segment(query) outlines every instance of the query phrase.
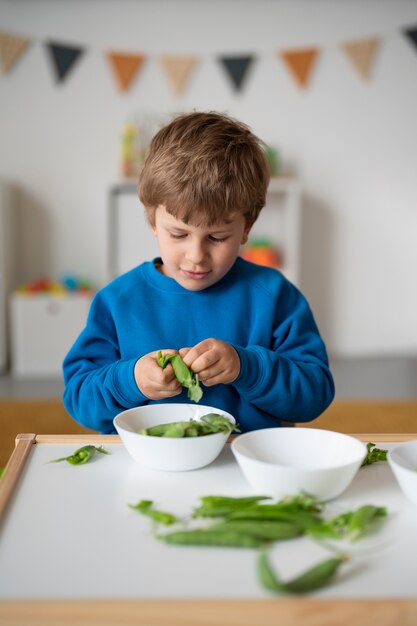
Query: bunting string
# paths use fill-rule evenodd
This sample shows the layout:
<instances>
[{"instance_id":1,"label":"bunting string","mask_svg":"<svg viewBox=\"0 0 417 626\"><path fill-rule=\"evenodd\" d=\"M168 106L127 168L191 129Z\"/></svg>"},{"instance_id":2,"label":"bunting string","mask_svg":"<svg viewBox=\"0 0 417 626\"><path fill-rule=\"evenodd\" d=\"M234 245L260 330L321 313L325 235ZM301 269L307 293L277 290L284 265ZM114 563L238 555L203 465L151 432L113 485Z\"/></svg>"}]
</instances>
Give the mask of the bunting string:
<instances>
[{"instance_id":1,"label":"bunting string","mask_svg":"<svg viewBox=\"0 0 417 626\"><path fill-rule=\"evenodd\" d=\"M283 63L296 87L302 90L307 88L317 67L317 62L324 49L318 46L294 48L285 48L274 51L276 58ZM149 57L146 52L107 50L102 53L120 93L129 91L138 78L142 68ZM339 43L338 47L361 80L370 81L375 62L383 36L374 35L366 38L348 40ZM58 84L66 81L74 68L86 55L89 50L87 46L77 46L48 39L40 42L45 49L50 63L55 80ZM157 57L161 69L174 96L179 97L184 93L201 58L194 54L183 55L165 54ZM238 55L221 54L213 55L234 92L241 93L247 83L249 74L253 70L259 54L247 53ZM16 33L0 31L0 74L5 75L13 71L24 54L35 42L33 38ZM410 49L417 51L417 25L409 25L399 29L399 34L405 38L410 45Z\"/></svg>"}]
</instances>

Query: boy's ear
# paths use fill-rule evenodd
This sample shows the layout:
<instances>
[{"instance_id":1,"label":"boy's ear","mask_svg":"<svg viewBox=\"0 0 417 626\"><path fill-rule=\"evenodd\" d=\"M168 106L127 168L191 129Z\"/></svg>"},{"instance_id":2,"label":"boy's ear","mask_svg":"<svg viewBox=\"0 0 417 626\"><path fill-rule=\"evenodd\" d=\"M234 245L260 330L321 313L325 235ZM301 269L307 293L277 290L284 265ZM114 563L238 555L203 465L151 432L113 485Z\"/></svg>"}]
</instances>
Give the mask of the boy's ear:
<instances>
[{"instance_id":1,"label":"boy's ear","mask_svg":"<svg viewBox=\"0 0 417 626\"><path fill-rule=\"evenodd\" d=\"M241 245L243 245L247 243L250 231L252 227L252 224L248 224L248 222L246 225L242 236Z\"/></svg>"}]
</instances>

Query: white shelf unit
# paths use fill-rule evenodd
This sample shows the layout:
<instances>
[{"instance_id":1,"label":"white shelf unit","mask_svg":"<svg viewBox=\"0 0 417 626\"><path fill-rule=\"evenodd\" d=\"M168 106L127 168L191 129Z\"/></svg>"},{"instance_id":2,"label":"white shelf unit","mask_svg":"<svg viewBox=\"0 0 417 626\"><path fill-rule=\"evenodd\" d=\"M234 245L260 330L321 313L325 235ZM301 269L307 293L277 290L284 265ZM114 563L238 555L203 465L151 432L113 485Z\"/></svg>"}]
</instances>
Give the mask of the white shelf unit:
<instances>
[{"instance_id":1,"label":"white shelf unit","mask_svg":"<svg viewBox=\"0 0 417 626\"><path fill-rule=\"evenodd\" d=\"M266 204L252 228L249 239L266 239L279 250L283 258L283 265L281 269L288 279L297 284L299 280L300 262L300 223L301 219L300 186L296 178L288 176L271 177L266 200Z\"/></svg>"},{"instance_id":2,"label":"white shelf unit","mask_svg":"<svg viewBox=\"0 0 417 626\"><path fill-rule=\"evenodd\" d=\"M139 264L159 255L156 239L152 234L146 218L144 208L139 199L137 182L127 180L114 184L110 189L108 224L108 254L107 271L109 280L129 270ZM298 181L292 177L281 176L272 178L269 185L266 204L251 231L251 238L266 238L281 251L284 261L282 271L296 285L299 279L300 253L300 189Z\"/></svg>"}]
</instances>

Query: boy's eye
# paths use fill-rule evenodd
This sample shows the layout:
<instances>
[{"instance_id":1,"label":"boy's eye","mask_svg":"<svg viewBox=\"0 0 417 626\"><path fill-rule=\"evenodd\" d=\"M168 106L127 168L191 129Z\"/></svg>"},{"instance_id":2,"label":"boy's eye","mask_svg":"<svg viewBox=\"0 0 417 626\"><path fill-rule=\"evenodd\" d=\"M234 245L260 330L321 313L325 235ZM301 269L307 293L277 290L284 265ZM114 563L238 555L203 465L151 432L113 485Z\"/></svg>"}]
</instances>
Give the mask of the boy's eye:
<instances>
[{"instance_id":1,"label":"boy's eye","mask_svg":"<svg viewBox=\"0 0 417 626\"><path fill-rule=\"evenodd\" d=\"M210 235L209 238L212 242L219 243L227 240L228 238L228 236L218 236Z\"/></svg>"},{"instance_id":2,"label":"boy's eye","mask_svg":"<svg viewBox=\"0 0 417 626\"><path fill-rule=\"evenodd\" d=\"M170 234L171 238L178 239L182 239L186 237L188 235L184 234L174 233L171 232Z\"/></svg>"}]
</instances>

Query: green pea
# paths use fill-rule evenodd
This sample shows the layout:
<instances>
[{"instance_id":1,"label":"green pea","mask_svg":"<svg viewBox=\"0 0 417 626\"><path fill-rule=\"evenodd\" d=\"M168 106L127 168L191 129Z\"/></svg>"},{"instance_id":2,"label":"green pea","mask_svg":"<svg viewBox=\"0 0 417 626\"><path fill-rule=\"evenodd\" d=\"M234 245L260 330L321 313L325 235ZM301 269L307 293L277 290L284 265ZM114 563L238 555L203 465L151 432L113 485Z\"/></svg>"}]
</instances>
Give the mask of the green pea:
<instances>
[{"instance_id":1,"label":"green pea","mask_svg":"<svg viewBox=\"0 0 417 626\"><path fill-rule=\"evenodd\" d=\"M314 566L299 576L289 581L285 582L280 581L270 564L267 557L266 551L262 550L258 558L258 576L261 583L266 589L277 592L304 593L318 589L329 583L336 573L341 564L347 560L347 556L343 554L325 560Z\"/></svg>"},{"instance_id":2,"label":"green pea","mask_svg":"<svg viewBox=\"0 0 417 626\"><path fill-rule=\"evenodd\" d=\"M262 546L265 542L260 538L253 535L232 531L223 530L218 532L208 529L184 530L157 536L158 538L169 544L229 547L254 548Z\"/></svg>"},{"instance_id":3,"label":"green pea","mask_svg":"<svg viewBox=\"0 0 417 626\"><path fill-rule=\"evenodd\" d=\"M73 465L79 465L84 464L97 452L103 454L111 454L102 447L104 446L96 447L92 445L87 445L82 447L75 451L72 455L65 457L60 458L50 461L50 463L65 461Z\"/></svg>"}]
</instances>

